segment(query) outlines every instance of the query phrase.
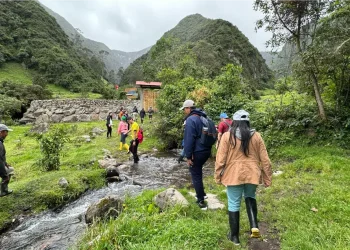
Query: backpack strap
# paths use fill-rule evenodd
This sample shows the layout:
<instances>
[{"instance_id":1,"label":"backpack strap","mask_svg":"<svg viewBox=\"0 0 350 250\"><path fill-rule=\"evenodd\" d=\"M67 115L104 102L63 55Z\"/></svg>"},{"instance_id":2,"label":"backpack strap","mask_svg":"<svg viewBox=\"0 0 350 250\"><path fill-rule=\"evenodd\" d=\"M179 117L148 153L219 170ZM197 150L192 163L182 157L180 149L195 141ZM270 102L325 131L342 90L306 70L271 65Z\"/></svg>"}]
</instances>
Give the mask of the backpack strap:
<instances>
[{"instance_id":1,"label":"backpack strap","mask_svg":"<svg viewBox=\"0 0 350 250\"><path fill-rule=\"evenodd\" d=\"M229 131L232 127L233 126L228 123L229 122L223 121L223 122L229 127Z\"/></svg>"}]
</instances>

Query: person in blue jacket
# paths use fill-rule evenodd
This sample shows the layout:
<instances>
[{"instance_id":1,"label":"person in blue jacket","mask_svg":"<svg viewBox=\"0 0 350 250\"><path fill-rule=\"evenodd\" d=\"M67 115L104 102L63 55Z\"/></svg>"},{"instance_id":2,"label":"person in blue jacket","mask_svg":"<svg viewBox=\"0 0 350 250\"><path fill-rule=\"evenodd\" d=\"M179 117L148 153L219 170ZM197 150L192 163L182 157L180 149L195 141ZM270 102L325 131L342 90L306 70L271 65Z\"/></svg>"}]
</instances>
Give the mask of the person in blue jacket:
<instances>
[{"instance_id":1,"label":"person in blue jacket","mask_svg":"<svg viewBox=\"0 0 350 250\"><path fill-rule=\"evenodd\" d=\"M183 104L181 108L186 116L186 120L184 135L184 152L187 159L187 163L190 169L192 180L196 193L198 206L203 210L207 210L207 205L204 200L205 194L203 182L203 166L210 156L211 154L211 147L208 147L200 143L200 137L201 137L203 125L200 116L207 117L206 113L202 110L195 107L194 101L190 100L186 100Z\"/></svg>"}]
</instances>

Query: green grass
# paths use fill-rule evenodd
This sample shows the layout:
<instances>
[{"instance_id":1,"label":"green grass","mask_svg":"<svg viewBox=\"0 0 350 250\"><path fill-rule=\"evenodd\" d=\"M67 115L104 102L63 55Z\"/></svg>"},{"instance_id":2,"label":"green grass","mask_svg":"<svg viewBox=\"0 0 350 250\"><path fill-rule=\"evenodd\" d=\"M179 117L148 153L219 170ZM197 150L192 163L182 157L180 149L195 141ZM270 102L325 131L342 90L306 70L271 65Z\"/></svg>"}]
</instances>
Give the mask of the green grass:
<instances>
[{"instance_id":1,"label":"green grass","mask_svg":"<svg viewBox=\"0 0 350 250\"><path fill-rule=\"evenodd\" d=\"M270 229L276 228L279 232L274 236L281 239L281 249L322 249L347 249L350 238L348 232L350 223L348 202L350 198L347 188L350 175L350 152L339 148L328 146L320 147L296 144L280 148L274 159L274 170L282 170L283 174L273 178L273 183L271 187L266 189L260 187L258 193L259 220L268 223ZM226 209L214 211L201 211L194 203L194 198L188 195L188 190L180 189L186 198L193 203L187 208L174 207L160 213L151 199L162 190L147 191L136 198L128 198L125 203L126 209L119 218L103 223L97 223L89 229L80 243L79 249L241 249L248 249L248 237L249 226L243 202L241 209L241 225L240 230L241 248L235 246L225 238L229 229ZM204 180L207 193L215 193L223 203L227 204L226 195L223 191L225 187L216 185L211 177ZM311 211L312 208L317 208L318 212Z\"/></svg>"},{"instance_id":2,"label":"green grass","mask_svg":"<svg viewBox=\"0 0 350 250\"><path fill-rule=\"evenodd\" d=\"M349 249L350 237L348 233L350 225L350 208L347 203L350 199L350 195L347 189L350 172L349 166L350 162L350 152L342 149L331 146L318 147L316 146L302 146L294 144L279 149L278 160L286 162L280 168L284 173L274 179L272 187L265 190L261 198L265 212L265 220L274 224L280 230L282 242L281 243L282 249L315 249L319 250L334 249ZM313 208L317 208L317 212L310 211Z\"/></svg>"},{"instance_id":3,"label":"green grass","mask_svg":"<svg viewBox=\"0 0 350 250\"><path fill-rule=\"evenodd\" d=\"M29 70L24 69L21 64L15 63L5 63L0 69L0 81L8 80L20 84L28 84L28 85L32 84L33 77L31 71Z\"/></svg>"},{"instance_id":4,"label":"green grass","mask_svg":"<svg viewBox=\"0 0 350 250\"><path fill-rule=\"evenodd\" d=\"M89 135L91 131L95 126L105 130L105 121L90 122L71 124L57 124L53 126L76 126L76 132L69 135L71 141L66 144L63 155L61 159L60 171L44 172L38 164L41 155L38 141L32 136L27 136L31 126L16 126L12 127L14 131L10 132L5 141L7 153L7 160L15 169L16 174L9 184L9 188L14 190L13 194L0 199L0 229L4 227L11 222L12 218L26 211L38 212L64 204L77 198L88 189L101 188L104 184L104 170L99 167L97 161L103 158L104 153L103 149L109 150L114 157L120 162L126 161L128 156L125 152L117 150L119 143L120 137L117 137L117 121L115 121L112 139L106 139L105 133L97 136L88 143L81 139L81 135ZM157 139L147 137L148 131L151 127L151 124L144 124L145 138L143 143L139 147L142 152L150 151L157 146ZM70 184L68 188L60 188L57 183L61 177L65 177Z\"/></svg>"},{"instance_id":5,"label":"green grass","mask_svg":"<svg viewBox=\"0 0 350 250\"><path fill-rule=\"evenodd\" d=\"M68 90L62 87L56 85L50 84L48 84L47 88L52 92L53 96L53 98L62 99L76 99L80 98L97 99L101 98L103 96L100 94L88 92L90 93L87 93L87 96L82 95L82 93L77 93L71 92Z\"/></svg>"}]
</instances>

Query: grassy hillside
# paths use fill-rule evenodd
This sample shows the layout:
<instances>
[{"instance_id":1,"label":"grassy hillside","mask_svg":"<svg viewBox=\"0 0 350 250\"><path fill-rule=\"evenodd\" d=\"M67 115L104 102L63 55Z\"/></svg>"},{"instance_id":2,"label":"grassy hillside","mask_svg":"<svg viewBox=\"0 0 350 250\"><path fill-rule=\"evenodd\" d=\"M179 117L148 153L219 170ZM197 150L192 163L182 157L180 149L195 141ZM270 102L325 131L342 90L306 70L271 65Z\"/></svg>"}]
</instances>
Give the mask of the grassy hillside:
<instances>
[{"instance_id":1,"label":"grassy hillside","mask_svg":"<svg viewBox=\"0 0 350 250\"><path fill-rule=\"evenodd\" d=\"M28 85L32 84L33 76L32 71L28 70L26 70L18 63L5 63L0 69L0 82L5 80L6 81L11 81L15 82L19 84L28 84Z\"/></svg>"},{"instance_id":2,"label":"grassy hillside","mask_svg":"<svg viewBox=\"0 0 350 250\"><path fill-rule=\"evenodd\" d=\"M186 67L190 68L195 66L200 68L201 74L197 77L215 77L220 73L220 69L230 63L242 66L243 70L242 74L253 88L261 88L267 85L272 75L260 53L238 29L237 27L226 21L220 19L214 20L205 18L198 14L187 17L180 21L178 25L171 30L165 33L155 46L153 46L149 52L138 59L126 69L122 82L125 83L134 83L135 80L140 80L144 79L152 81L159 80L159 73L164 69L171 68L169 69ZM193 60L195 65L188 65L188 60Z\"/></svg>"},{"instance_id":3,"label":"grassy hillside","mask_svg":"<svg viewBox=\"0 0 350 250\"><path fill-rule=\"evenodd\" d=\"M0 66L7 62L15 62L23 64L26 68L31 69L39 75L33 78L34 84L55 84L74 91L78 92L84 89L94 89L100 92L103 84L99 81L99 76L95 74L87 60L77 52L73 45L52 16L47 13L40 4L35 1L5 1L0 4Z\"/></svg>"}]
</instances>

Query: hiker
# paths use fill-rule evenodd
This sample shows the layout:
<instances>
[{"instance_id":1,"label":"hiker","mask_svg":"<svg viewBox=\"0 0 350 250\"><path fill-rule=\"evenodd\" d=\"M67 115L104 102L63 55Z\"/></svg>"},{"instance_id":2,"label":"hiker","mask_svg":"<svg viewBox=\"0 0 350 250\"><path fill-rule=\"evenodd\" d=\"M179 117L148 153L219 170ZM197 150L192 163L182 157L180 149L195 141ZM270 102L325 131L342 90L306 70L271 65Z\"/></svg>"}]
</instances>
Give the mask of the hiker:
<instances>
[{"instance_id":1,"label":"hiker","mask_svg":"<svg viewBox=\"0 0 350 250\"><path fill-rule=\"evenodd\" d=\"M129 116L128 111L127 110L123 110L123 114L127 119Z\"/></svg>"},{"instance_id":2,"label":"hiker","mask_svg":"<svg viewBox=\"0 0 350 250\"><path fill-rule=\"evenodd\" d=\"M135 121L137 121L138 110L136 106L134 106L132 114L134 122Z\"/></svg>"},{"instance_id":3,"label":"hiker","mask_svg":"<svg viewBox=\"0 0 350 250\"><path fill-rule=\"evenodd\" d=\"M152 119L154 111L151 105L148 110L148 112L150 123L152 120Z\"/></svg>"},{"instance_id":4,"label":"hiker","mask_svg":"<svg viewBox=\"0 0 350 250\"><path fill-rule=\"evenodd\" d=\"M260 232L258 227L257 214L256 189L260 182L261 178L265 187L271 186L272 176L271 163L264 143L260 134L253 129L250 129L249 117L249 113L243 110L239 110L233 116L234 121L233 126L229 132L222 135L220 144L217 152L214 175L216 183L225 185L227 190L230 231L227 238L236 245L240 245L239 235L240 206L242 195L244 195L246 207L251 229L251 237L256 238L260 238Z\"/></svg>"},{"instance_id":5,"label":"hiker","mask_svg":"<svg viewBox=\"0 0 350 250\"><path fill-rule=\"evenodd\" d=\"M191 176L194 187L196 192L197 202L198 206L203 210L207 210L207 205L204 199L205 194L203 182L203 166L210 156L211 154L211 147L206 146L200 143L200 137L202 132L203 125L200 116L206 117L205 112L200 109L196 109L194 101L190 100L186 100L181 108L186 116L185 122L186 120L184 135L184 148L185 156L187 159L187 163L190 169Z\"/></svg>"},{"instance_id":6,"label":"hiker","mask_svg":"<svg viewBox=\"0 0 350 250\"><path fill-rule=\"evenodd\" d=\"M10 181L11 177L14 173L14 169L7 163L6 158L6 152L4 144L4 141L8 134L8 131L14 131L3 124L0 124L0 168L1 186L0 197L2 197L12 193L13 191L8 189L8 185Z\"/></svg>"},{"instance_id":7,"label":"hiker","mask_svg":"<svg viewBox=\"0 0 350 250\"><path fill-rule=\"evenodd\" d=\"M216 149L218 148L222 134L226 132L230 129L232 125L232 121L228 116L226 113L221 113L220 116L220 122L218 126L218 140L216 144Z\"/></svg>"},{"instance_id":8,"label":"hiker","mask_svg":"<svg viewBox=\"0 0 350 250\"><path fill-rule=\"evenodd\" d=\"M124 114L124 110L120 110L118 114L119 121L120 119L121 121L121 119Z\"/></svg>"},{"instance_id":9,"label":"hiker","mask_svg":"<svg viewBox=\"0 0 350 250\"><path fill-rule=\"evenodd\" d=\"M145 118L146 113L143 107L140 112L141 125L142 123L143 125L144 116Z\"/></svg>"},{"instance_id":10,"label":"hiker","mask_svg":"<svg viewBox=\"0 0 350 250\"><path fill-rule=\"evenodd\" d=\"M107 135L107 139L111 137L112 135L112 124L113 126L112 117L112 113L110 112L107 117L106 119Z\"/></svg>"},{"instance_id":11,"label":"hiker","mask_svg":"<svg viewBox=\"0 0 350 250\"><path fill-rule=\"evenodd\" d=\"M121 135L120 144L119 150L122 150L124 147L129 153L129 147L127 143L126 145L126 138L128 135L128 125L127 120L125 116L122 116L121 120L119 124L117 133L120 135Z\"/></svg>"},{"instance_id":12,"label":"hiker","mask_svg":"<svg viewBox=\"0 0 350 250\"><path fill-rule=\"evenodd\" d=\"M129 149L130 151L133 155L134 163L136 164L139 162L139 158L137 154L138 144L139 144L138 137L137 137L139 129L139 125L134 121L132 117L128 117L127 120L130 125L130 129L129 132L131 135L132 140L130 141L130 145Z\"/></svg>"}]
</instances>

